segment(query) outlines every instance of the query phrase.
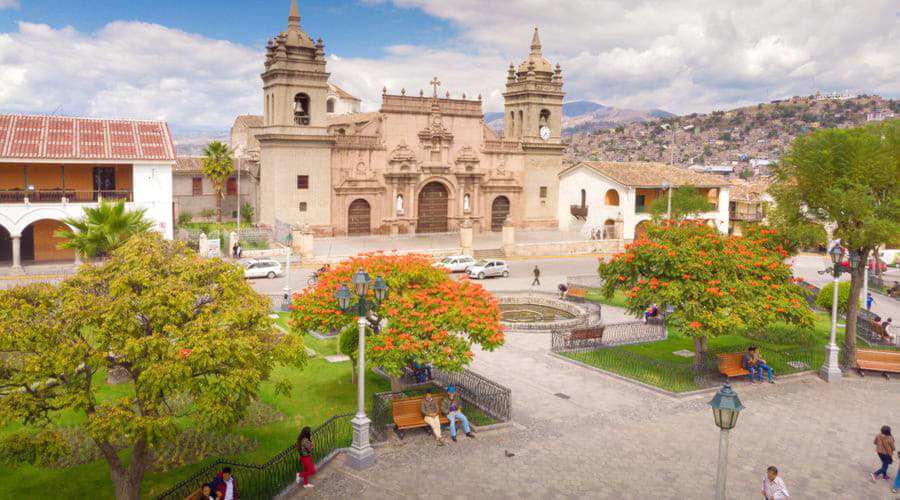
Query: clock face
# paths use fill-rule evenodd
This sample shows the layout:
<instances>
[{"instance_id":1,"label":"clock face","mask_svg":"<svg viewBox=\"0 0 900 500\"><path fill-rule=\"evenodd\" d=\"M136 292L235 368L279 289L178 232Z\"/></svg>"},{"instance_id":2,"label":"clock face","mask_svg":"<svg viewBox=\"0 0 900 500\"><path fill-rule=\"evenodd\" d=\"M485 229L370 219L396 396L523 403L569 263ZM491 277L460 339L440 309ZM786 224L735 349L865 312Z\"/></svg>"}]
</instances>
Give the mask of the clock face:
<instances>
[{"instance_id":1,"label":"clock face","mask_svg":"<svg viewBox=\"0 0 900 500\"><path fill-rule=\"evenodd\" d=\"M542 126L539 131L539 132L541 139L546 141L550 138L550 134L551 132L549 127L547 126Z\"/></svg>"}]
</instances>

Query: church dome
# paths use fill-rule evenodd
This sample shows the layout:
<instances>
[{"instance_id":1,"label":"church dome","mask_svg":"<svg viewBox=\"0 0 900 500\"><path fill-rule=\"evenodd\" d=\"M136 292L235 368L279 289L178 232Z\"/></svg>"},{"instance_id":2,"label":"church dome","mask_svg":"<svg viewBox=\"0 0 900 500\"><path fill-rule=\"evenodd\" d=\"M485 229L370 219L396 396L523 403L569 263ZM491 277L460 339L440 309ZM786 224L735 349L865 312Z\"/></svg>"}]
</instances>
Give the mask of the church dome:
<instances>
[{"instance_id":1,"label":"church dome","mask_svg":"<svg viewBox=\"0 0 900 500\"><path fill-rule=\"evenodd\" d=\"M531 51L528 57L519 65L517 73L520 77L527 74L533 63L535 73L549 76L553 74L553 68L549 61L542 56L541 49L541 44L537 27L535 27L531 47Z\"/></svg>"}]
</instances>

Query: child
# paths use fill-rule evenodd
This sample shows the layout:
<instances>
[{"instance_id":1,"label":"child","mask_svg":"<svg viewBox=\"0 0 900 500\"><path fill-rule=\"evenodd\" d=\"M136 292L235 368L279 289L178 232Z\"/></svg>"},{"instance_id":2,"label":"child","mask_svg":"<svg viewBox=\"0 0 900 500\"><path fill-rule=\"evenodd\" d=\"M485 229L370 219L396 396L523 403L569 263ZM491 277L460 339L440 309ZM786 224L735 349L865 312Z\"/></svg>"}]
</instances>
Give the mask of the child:
<instances>
[{"instance_id":1,"label":"child","mask_svg":"<svg viewBox=\"0 0 900 500\"><path fill-rule=\"evenodd\" d=\"M312 457L312 453L314 446L311 436L311 428L307 426L302 429L297 441L297 447L300 457L301 470L297 474L296 482L299 483L302 476L304 488L312 488L313 486L309 481L309 477L316 474L316 469Z\"/></svg>"}]
</instances>

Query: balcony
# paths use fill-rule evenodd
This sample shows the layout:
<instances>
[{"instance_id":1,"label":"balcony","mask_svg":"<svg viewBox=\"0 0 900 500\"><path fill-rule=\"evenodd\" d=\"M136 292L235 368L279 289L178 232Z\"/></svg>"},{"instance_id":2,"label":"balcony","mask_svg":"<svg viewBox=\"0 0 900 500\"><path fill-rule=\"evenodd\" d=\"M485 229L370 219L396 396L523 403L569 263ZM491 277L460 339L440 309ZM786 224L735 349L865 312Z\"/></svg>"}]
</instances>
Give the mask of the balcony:
<instances>
[{"instance_id":1,"label":"balcony","mask_svg":"<svg viewBox=\"0 0 900 500\"><path fill-rule=\"evenodd\" d=\"M570 211L571 215L579 219L586 219L588 214L588 207L583 205L570 205Z\"/></svg>"},{"instance_id":2,"label":"balcony","mask_svg":"<svg viewBox=\"0 0 900 500\"><path fill-rule=\"evenodd\" d=\"M127 202L133 201L133 190L94 190L86 191L82 190L40 189L27 190L19 189L0 190L0 204L50 203L95 203L101 199L114 200L123 200Z\"/></svg>"},{"instance_id":3,"label":"balcony","mask_svg":"<svg viewBox=\"0 0 900 500\"><path fill-rule=\"evenodd\" d=\"M763 210L758 210L754 211L732 211L730 215L730 219L734 220L750 222L758 222L763 220L765 216Z\"/></svg>"}]
</instances>

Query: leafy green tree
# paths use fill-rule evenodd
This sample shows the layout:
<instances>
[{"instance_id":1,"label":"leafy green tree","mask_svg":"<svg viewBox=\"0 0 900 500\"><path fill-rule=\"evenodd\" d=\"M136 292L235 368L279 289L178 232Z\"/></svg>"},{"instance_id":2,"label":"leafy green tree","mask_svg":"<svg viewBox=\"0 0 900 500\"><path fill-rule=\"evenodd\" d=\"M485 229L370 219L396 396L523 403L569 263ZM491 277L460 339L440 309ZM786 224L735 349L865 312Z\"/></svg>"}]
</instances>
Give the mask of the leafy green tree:
<instances>
[{"instance_id":1,"label":"leafy green tree","mask_svg":"<svg viewBox=\"0 0 900 500\"><path fill-rule=\"evenodd\" d=\"M763 328L776 322L795 323L811 327L814 317L806 305L804 292L794 284L790 268L782 262L788 254L771 239L771 230L748 227L745 237L729 237L699 221L681 221L673 224L650 224L646 238L626 246L626 251L599 265L599 274L603 280L602 293L610 299L618 289L625 292L627 312L638 315L655 303L663 311L667 305L673 306L673 313L666 318L668 324L679 328L694 339L697 367L704 363L708 337L730 333L744 327Z\"/></svg>"},{"instance_id":2,"label":"leafy green tree","mask_svg":"<svg viewBox=\"0 0 900 500\"><path fill-rule=\"evenodd\" d=\"M850 270L851 282L846 328L847 332L855 332L865 266L873 249L892 240L900 231L900 122L891 121L852 129L824 129L796 138L790 152L774 170L776 181L770 189L780 211L790 224L832 226L834 237L841 240L842 245L861 256L860 263ZM845 353L848 364L856 363L856 335L845 335Z\"/></svg>"},{"instance_id":3,"label":"leafy green tree","mask_svg":"<svg viewBox=\"0 0 900 500\"><path fill-rule=\"evenodd\" d=\"M82 258L104 257L127 241L132 235L149 232L154 224L144 217L145 209L127 210L123 200L110 202L102 200L96 208L88 207L83 207L84 215L80 218L69 218L62 221L70 227L56 231L55 236L66 240L59 244L60 248L74 249Z\"/></svg>"},{"instance_id":4,"label":"leafy green tree","mask_svg":"<svg viewBox=\"0 0 900 500\"><path fill-rule=\"evenodd\" d=\"M713 206L695 187L685 185L673 190L672 195L672 203L671 218L680 220L706 212L711 211ZM664 193L663 195L654 199L649 206L649 211L655 220L659 221L667 216L668 202L668 193Z\"/></svg>"},{"instance_id":5,"label":"leafy green tree","mask_svg":"<svg viewBox=\"0 0 900 500\"><path fill-rule=\"evenodd\" d=\"M109 465L117 499L139 499L142 480L153 462L153 450L175 439L190 426L201 429L222 430L238 421L278 363L301 367L307 359L300 336L275 334L269 316L271 303L245 283L241 269L218 259L201 259L183 244L165 241L156 233L132 237L101 266L83 266L76 275L57 286L39 285L0 291L0 424L18 422L34 433L19 433L0 439L0 457L27 462L58 453L65 441L50 425L62 413L76 413L86 420L85 428ZM133 383L118 387L114 395L99 396L108 359L114 358L127 372ZM280 393L287 393L291 385L281 380L275 386ZM170 405L175 400L189 399L190 404Z\"/></svg>"},{"instance_id":6,"label":"leafy green tree","mask_svg":"<svg viewBox=\"0 0 900 500\"><path fill-rule=\"evenodd\" d=\"M235 171L232 153L227 145L219 141L212 141L205 148L203 152L202 167L204 175L209 178L216 193L216 222L222 223L222 203L224 199L226 182L233 175Z\"/></svg>"}]
</instances>

